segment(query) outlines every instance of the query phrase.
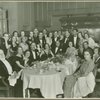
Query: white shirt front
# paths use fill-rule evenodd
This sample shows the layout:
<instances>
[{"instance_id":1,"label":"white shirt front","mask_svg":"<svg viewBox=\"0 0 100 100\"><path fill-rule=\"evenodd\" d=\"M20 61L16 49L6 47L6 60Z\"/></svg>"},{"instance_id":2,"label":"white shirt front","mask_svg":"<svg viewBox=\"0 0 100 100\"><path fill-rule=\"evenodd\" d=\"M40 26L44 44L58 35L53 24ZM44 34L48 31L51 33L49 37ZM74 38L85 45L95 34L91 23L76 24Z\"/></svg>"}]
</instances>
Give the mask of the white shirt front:
<instances>
[{"instance_id":1,"label":"white shirt front","mask_svg":"<svg viewBox=\"0 0 100 100\"><path fill-rule=\"evenodd\" d=\"M6 67L9 74L10 76L12 73L12 68L8 61L6 60L1 60L4 64Z\"/></svg>"},{"instance_id":2,"label":"white shirt front","mask_svg":"<svg viewBox=\"0 0 100 100\"><path fill-rule=\"evenodd\" d=\"M40 41L41 45L43 41L41 39Z\"/></svg>"},{"instance_id":3,"label":"white shirt front","mask_svg":"<svg viewBox=\"0 0 100 100\"><path fill-rule=\"evenodd\" d=\"M74 46L76 46L77 37L74 37Z\"/></svg>"},{"instance_id":4,"label":"white shirt front","mask_svg":"<svg viewBox=\"0 0 100 100\"><path fill-rule=\"evenodd\" d=\"M58 50L58 46L57 48L56 46L55 52L56 54Z\"/></svg>"},{"instance_id":5,"label":"white shirt front","mask_svg":"<svg viewBox=\"0 0 100 100\"><path fill-rule=\"evenodd\" d=\"M57 37L56 36L55 41L57 41Z\"/></svg>"},{"instance_id":6,"label":"white shirt front","mask_svg":"<svg viewBox=\"0 0 100 100\"><path fill-rule=\"evenodd\" d=\"M33 52L32 50L33 58L36 59L36 55L34 50Z\"/></svg>"},{"instance_id":7,"label":"white shirt front","mask_svg":"<svg viewBox=\"0 0 100 100\"><path fill-rule=\"evenodd\" d=\"M67 39L66 37L64 43L66 43Z\"/></svg>"}]
</instances>

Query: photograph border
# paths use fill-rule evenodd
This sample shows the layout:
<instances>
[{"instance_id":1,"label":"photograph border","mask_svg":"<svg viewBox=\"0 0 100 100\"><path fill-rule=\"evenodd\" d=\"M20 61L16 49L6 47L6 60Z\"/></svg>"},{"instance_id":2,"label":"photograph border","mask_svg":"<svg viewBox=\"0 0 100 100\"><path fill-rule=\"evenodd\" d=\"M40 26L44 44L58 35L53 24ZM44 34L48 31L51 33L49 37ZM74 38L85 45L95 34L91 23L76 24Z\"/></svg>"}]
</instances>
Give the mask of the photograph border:
<instances>
[{"instance_id":1,"label":"photograph border","mask_svg":"<svg viewBox=\"0 0 100 100\"><path fill-rule=\"evenodd\" d=\"M0 0L0 3L5 2L3 3L11 2L9 3L18 2L28 2L26 3L31 2L100 2L100 0L95 0L97 1L91 0ZM82 99L81 98L56 98L55 99L47 98L49 99L45 98L47 99L43 98L12 98L4 97L0 97L0 100L4 100L2 99L7 100L25 100L23 99L28 100L32 99L37 100L58 100L56 99L62 100L63 99L68 100L72 100L77 99L75 100L80 100ZM100 98L82 98L83 99L88 100L88 99L93 100L99 100ZM51 16L51 18L52 19L53 16ZM52 20L51 20L51 24L52 24Z\"/></svg>"}]
</instances>

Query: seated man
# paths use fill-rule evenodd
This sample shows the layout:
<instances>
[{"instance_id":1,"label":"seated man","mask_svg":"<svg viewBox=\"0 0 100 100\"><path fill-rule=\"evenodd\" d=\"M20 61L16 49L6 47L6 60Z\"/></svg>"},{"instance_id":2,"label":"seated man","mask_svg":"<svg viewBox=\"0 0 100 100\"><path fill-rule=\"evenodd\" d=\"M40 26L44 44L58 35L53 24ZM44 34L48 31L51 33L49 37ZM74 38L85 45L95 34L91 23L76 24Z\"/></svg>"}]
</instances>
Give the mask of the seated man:
<instances>
[{"instance_id":1,"label":"seated man","mask_svg":"<svg viewBox=\"0 0 100 100\"><path fill-rule=\"evenodd\" d=\"M3 77L4 79L4 80L8 85L8 78L12 73L12 68L10 64L5 58L5 57L4 53L2 49L0 49L0 80L1 78L0 82L0 86L5 86L5 85L2 80ZM11 90L11 89L10 88L10 90Z\"/></svg>"},{"instance_id":2,"label":"seated man","mask_svg":"<svg viewBox=\"0 0 100 100\"><path fill-rule=\"evenodd\" d=\"M2 49L0 49L0 77L3 77L8 78L10 74L11 76L12 73L12 68L10 64L6 59L4 53Z\"/></svg>"},{"instance_id":3,"label":"seated man","mask_svg":"<svg viewBox=\"0 0 100 100\"><path fill-rule=\"evenodd\" d=\"M53 54L56 55L61 54L62 53L62 49L60 45L60 42L58 41L56 41L56 46L53 48L52 49Z\"/></svg>"}]
</instances>

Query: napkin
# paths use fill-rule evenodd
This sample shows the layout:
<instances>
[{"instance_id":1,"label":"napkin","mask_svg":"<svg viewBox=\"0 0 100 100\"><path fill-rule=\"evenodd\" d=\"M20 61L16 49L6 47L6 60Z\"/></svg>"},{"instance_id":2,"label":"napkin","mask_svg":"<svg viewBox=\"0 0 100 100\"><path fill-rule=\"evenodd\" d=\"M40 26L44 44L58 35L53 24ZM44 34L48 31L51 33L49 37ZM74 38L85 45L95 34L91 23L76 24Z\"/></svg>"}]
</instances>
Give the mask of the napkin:
<instances>
[{"instance_id":1,"label":"napkin","mask_svg":"<svg viewBox=\"0 0 100 100\"><path fill-rule=\"evenodd\" d=\"M17 79L19 79L19 77L20 77L23 70L20 70L17 74L15 71L11 74L12 75L8 77L8 79L10 86L15 86L16 82L17 84Z\"/></svg>"}]
</instances>

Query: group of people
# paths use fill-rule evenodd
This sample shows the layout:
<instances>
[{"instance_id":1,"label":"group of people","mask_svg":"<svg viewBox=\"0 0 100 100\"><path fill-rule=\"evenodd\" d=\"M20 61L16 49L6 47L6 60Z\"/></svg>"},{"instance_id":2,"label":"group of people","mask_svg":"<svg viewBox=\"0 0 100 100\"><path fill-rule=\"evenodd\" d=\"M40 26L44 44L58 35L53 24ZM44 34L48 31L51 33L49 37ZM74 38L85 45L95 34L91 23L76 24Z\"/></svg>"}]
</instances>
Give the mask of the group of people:
<instances>
[{"instance_id":1,"label":"group of people","mask_svg":"<svg viewBox=\"0 0 100 100\"><path fill-rule=\"evenodd\" d=\"M76 96L77 97L81 95L82 96L80 97L85 96L91 91L88 91L88 93L84 95L84 93L80 93L80 90L76 92L75 90L78 84L81 84L82 81L79 80L79 83L76 81L80 78L78 77L84 77L88 75L97 76L98 76L99 79L99 74L97 74L97 71L100 72L100 69L98 69L100 57L100 53L99 46L90 35L87 29L83 32L79 31L78 29L74 29L70 32L69 30L57 30L52 32L52 31L49 32L45 29L42 30L44 31L40 31L36 28L32 31L26 32L22 30L20 33L20 34L16 31L13 32L13 34L9 34L5 33L4 32L3 37L0 37L0 75L1 77L5 76L7 79L11 74L13 72L18 73L20 70L25 68L26 67L30 67L37 61L44 61L48 59L52 58L58 55L67 55L68 58L68 54L73 60L73 57L77 57L81 60L78 60L81 62L79 66L75 69L71 75L67 76L66 77L64 84L64 96L67 97L71 97ZM22 81L20 77L17 81L16 85L14 87L14 96L17 97L21 97L22 95ZM73 93L75 94L72 96L72 89L75 88ZM93 74L89 75L91 74L89 73L93 72ZM5 68L1 67L4 66L5 66ZM10 67L11 65L12 67L12 68ZM93 80L95 79L93 78L92 78ZM69 81L69 85L68 83Z\"/></svg>"}]
</instances>

